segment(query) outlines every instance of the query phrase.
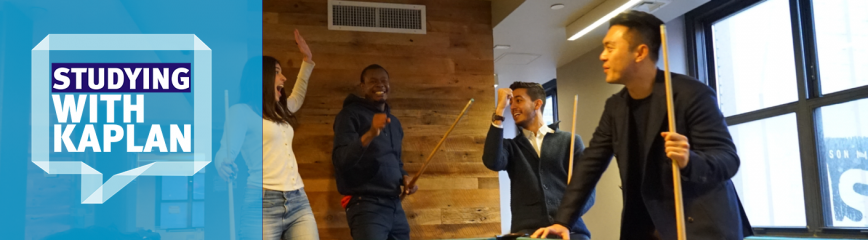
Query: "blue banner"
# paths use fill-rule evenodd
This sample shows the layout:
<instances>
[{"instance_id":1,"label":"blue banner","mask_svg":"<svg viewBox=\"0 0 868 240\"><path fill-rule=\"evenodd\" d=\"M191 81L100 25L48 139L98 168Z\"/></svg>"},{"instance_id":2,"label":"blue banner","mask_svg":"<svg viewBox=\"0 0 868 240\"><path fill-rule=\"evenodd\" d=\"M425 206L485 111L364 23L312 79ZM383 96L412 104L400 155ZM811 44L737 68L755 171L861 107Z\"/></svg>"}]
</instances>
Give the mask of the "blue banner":
<instances>
[{"instance_id":1,"label":"blue banner","mask_svg":"<svg viewBox=\"0 0 868 240\"><path fill-rule=\"evenodd\" d=\"M52 92L190 92L191 63L51 63L52 81Z\"/></svg>"},{"instance_id":2,"label":"blue banner","mask_svg":"<svg viewBox=\"0 0 868 240\"><path fill-rule=\"evenodd\" d=\"M119 1L115 0L71 1L57 0L0 0L0 160L0 239L248 239L261 238L261 181L250 181L250 172L261 171L261 155L243 155L238 152L261 152L261 144L236 144L231 150L232 142L262 141L228 134L240 128L250 132L261 132L261 123L239 123L227 118L227 110L234 106L261 106L262 73L260 65L262 53L262 1L190 0ZM237 175L227 180L219 176L214 165L221 161L235 161L238 165Z\"/></svg>"}]
</instances>

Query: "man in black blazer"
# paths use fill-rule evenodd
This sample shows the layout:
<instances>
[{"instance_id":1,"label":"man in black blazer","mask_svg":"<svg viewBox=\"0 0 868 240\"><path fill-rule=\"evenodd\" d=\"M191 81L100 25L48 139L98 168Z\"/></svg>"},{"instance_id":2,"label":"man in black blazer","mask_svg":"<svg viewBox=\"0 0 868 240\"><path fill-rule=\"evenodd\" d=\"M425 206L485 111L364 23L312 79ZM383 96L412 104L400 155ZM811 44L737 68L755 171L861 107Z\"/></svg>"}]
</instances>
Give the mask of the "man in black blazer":
<instances>
[{"instance_id":1,"label":"man in black blazer","mask_svg":"<svg viewBox=\"0 0 868 240\"><path fill-rule=\"evenodd\" d=\"M649 13L630 11L618 15L610 20L610 28L603 41L604 49L600 57L608 83L625 85L624 89L607 100L603 114L588 147L576 162L576 170L565 194L554 225L539 230L531 237L545 237L551 234L568 239L566 228L580 211L614 155L619 166L622 183L624 205L621 224L621 239L658 239L675 240L677 236L671 159L680 165L687 239L740 239L753 234L731 180L738 170L740 162L723 117L718 107L715 93L708 86L687 76L671 74L677 133L668 133L664 73L656 67L661 41L659 26L664 23Z\"/></svg>"},{"instance_id":2,"label":"man in black blazer","mask_svg":"<svg viewBox=\"0 0 868 240\"><path fill-rule=\"evenodd\" d=\"M584 146L580 137L545 125L542 113L545 103L545 91L539 83L515 82L510 87L498 90L498 102L484 146L483 159L485 166L494 171L507 171L511 180L511 204L512 218L511 233L531 233L539 228L553 224L567 184L569 157L571 140L575 141L574 158L578 160ZM580 217L593 205L593 193L591 193L590 200L582 206L581 213L571 217L570 230L573 239L590 239L590 234ZM513 139L504 139L504 130L502 125L503 115L508 105L520 133Z\"/></svg>"}]
</instances>

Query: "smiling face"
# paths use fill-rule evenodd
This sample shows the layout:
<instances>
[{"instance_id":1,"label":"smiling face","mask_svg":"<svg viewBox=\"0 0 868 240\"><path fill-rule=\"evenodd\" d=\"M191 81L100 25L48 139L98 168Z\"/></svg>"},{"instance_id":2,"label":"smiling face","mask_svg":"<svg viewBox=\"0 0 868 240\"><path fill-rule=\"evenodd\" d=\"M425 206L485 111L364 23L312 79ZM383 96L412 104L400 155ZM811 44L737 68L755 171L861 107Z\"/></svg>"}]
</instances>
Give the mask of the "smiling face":
<instances>
[{"instance_id":1,"label":"smiling face","mask_svg":"<svg viewBox=\"0 0 868 240\"><path fill-rule=\"evenodd\" d=\"M284 86L285 83L287 79L286 78L282 73L282 69L279 63L275 63L275 81L274 79L275 101L279 102L283 92Z\"/></svg>"},{"instance_id":2,"label":"smiling face","mask_svg":"<svg viewBox=\"0 0 868 240\"><path fill-rule=\"evenodd\" d=\"M366 70L362 76L363 80L361 84L361 88L364 93L365 99L375 102L385 102L388 98L390 92L389 77L388 73L384 69L380 68L374 68Z\"/></svg>"},{"instance_id":3,"label":"smiling face","mask_svg":"<svg viewBox=\"0 0 868 240\"><path fill-rule=\"evenodd\" d=\"M524 127L533 122L533 121L537 116L537 110L541 109L542 100L538 99L533 101L531 97L528 93L527 89L523 88L517 88L513 90L513 97L510 104L510 110L516 125Z\"/></svg>"},{"instance_id":4,"label":"smiling face","mask_svg":"<svg viewBox=\"0 0 868 240\"><path fill-rule=\"evenodd\" d=\"M615 25L610 28L603 41L604 49L599 58L603 63L603 70L606 75L606 83L625 84L626 79L630 79L636 70L637 63L641 60L637 55L639 55L637 50L641 48L648 48L644 44L632 49L629 40L631 34L628 27L620 25Z\"/></svg>"}]
</instances>

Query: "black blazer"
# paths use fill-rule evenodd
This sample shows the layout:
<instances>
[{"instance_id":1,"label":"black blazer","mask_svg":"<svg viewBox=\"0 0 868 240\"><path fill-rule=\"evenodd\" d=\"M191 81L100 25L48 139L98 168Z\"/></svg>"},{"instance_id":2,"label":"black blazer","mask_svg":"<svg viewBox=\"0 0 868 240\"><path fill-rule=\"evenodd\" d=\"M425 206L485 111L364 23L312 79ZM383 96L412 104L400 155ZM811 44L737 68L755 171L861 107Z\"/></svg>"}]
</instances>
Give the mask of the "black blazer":
<instances>
[{"instance_id":1,"label":"black blazer","mask_svg":"<svg viewBox=\"0 0 868 240\"><path fill-rule=\"evenodd\" d=\"M554 223L554 219L566 188L566 184L571 135L569 132L560 131L552 125L553 133L549 133L544 136L540 155L538 155L529 140L523 134L519 134L513 139L504 139L503 129L491 126L486 139L483 155L483 161L486 167L495 171L507 171L511 180L511 200L512 222L511 233L531 233L540 228L548 226ZM590 200L586 202L570 226L571 232L590 238L590 234L580 217L583 213L588 211L593 204L593 192ZM582 140L579 136L575 135L574 159L578 160L584 148ZM576 165L574 164L574 176L576 173Z\"/></svg>"},{"instance_id":2,"label":"black blazer","mask_svg":"<svg viewBox=\"0 0 868 240\"><path fill-rule=\"evenodd\" d=\"M723 116L718 107L715 92L704 84L690 77L672 73L673 98L677 132L688 137L691 150L689 164L681 171L686 230L688 239L741 239L752 234L751 228L730 178L736 175L740 162ZM641 181L641 197L658 232L663 239L676 239L676 229L671 162L666 156L663 146L664 140L659 133L668 131L667 111L663 71L658 70L654 86L645 133L644 145L640 150L649 158L640 160L638 156L629 156L630 124L628 101L631 97L625 88L608 99L600 121L589 144L581 158L576 161L576 170L564 196L556 221L565 225L570 224L590 197L593 190L614 155L617 159L622 182L631 177L639 177ZM621 239L632 239L630 230L636 228L635 214L625 206L621 226ZM633 164L642 164L643 176L627 176L627 170ZM624 185L623 199L634 199L640 196L628 196L630 186Z\"/></svg>"}]
</instances>

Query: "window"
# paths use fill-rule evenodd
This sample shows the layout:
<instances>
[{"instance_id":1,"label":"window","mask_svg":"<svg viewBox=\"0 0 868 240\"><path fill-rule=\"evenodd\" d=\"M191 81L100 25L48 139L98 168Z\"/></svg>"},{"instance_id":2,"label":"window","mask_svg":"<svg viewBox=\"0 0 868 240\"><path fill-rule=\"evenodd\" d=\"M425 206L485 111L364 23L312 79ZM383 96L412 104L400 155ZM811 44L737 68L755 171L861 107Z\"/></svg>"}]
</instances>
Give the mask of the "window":
<instances>
[{"instance_id":1,"label":"window","mask_svg":"<svg viewBox=\"0 0 868 240\"><path fill-rule=\"evenodd\" d=\"M868 231L868 60L859 57L868 55L868 18L868 0L728 0L709 2L685 15L687 36L695 36L687 39L691 74L706 82L717 91L719 105L725 117L741 160L741 166L733 181L752 226L759 235L779 235L813 237L865 237L863 231Z\"/></svg>"},{"instance_id":2,"label":"window","mask_svg":"<svg viewBox=\"0 0 868 240\"><path fill-rule=\"evenodd\" d=\"M157 208L156 226L160 229L170 230L175 229L182 229L199 228L204 227L204 193L205 189L204 172L200 172L191 177L183 176L163 176L157 178Z\"/></svg>"},{"instance_id":3,"label":"window","mask_svg":"<svg viewBox=\"0 0 868 240\"><path fill-rule=\"evenodd\" d=\"M768 0L711 24L712 30L715 76L719 105L724 116L731 116L797 101L796 74L792 44L792 31L789 27L789 13L788 0ZM797 138L795 113L783 115L730 126L730 130L742 160L740 170L733 180L752 225L759 227L798 227L806 224L799 160Z\"/></svg>"},{"instance_id":4,"label":"window","mask_svg":"<svg viewBox=\"0 0 868 240\"><path fill-rule=\"evenodd\" d=\"M752 226L757 227L797 227L806 225L804 198L799 153L798 139L796 129L796 116L792 113L731 126L729 129L741 160L739 171L732 179Z\"/></svg>"},{"instance_id":5,"label":"window","mask_svg":"<svg viewBox=\"0 0 868 240\"><path fill-rule=\"evenodd\" d=\"M816 113L820 141L818 142L820 163L826 170L826 177L823 181L824 187L831 188L824 197L828 208L832 210L830 214L831 225L837 227L868 227L868 98L856 101L821 107Z\"/></svg>"},{"instance_id":6,"label":"window","mask_svg":"<svg viewBox=\"0 0 868 240\"><path fill-rule=\"evenodd\" d=\"M558 116L557 111L558 107L557 102L557 89L556 78L543 84L543 88L545 89L546 93L545 105L543 111L544 121L545 119L545 124L551 124L558 121Z\"/></svg>"},{"instance_id":7,"label":"window","mask_svg":"<svg viewBox=\"0 0 868 240\"><path fill-rule=\"evenodd\" d=\"M817 52L821 70L820 74L821 80L820 85L823 95L855 87L868 85L868 59L863 58L868 54L868 28L868 14L864 14L868 6L868 1L862 0L826 0L819 4L813 4L814 16L816 27Z\"/></svg>"},{"instance_id":8,"label":"window","mask_svg":"<svg viewBox=\"0 0 868 240\"><path fill-rule=\"evenodd\" d=\"M741 12L718 21L712 24L715 72L719 101L722 112L727 116L743 113L797 101L796 74L792 44L792 32L789 26L789 16L788 0L770 0L758 4Z\"/></svg>"}]
</instances>

